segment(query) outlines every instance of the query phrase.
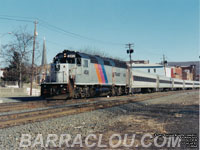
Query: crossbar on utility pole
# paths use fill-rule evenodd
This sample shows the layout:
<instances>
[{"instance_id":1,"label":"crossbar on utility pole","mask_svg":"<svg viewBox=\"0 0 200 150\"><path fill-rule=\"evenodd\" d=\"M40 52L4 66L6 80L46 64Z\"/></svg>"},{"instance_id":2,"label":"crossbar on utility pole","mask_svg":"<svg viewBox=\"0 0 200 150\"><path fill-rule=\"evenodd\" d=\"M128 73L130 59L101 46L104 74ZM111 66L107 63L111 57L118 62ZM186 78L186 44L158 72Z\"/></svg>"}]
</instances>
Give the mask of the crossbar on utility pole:
<instances>
[{"instance_id":1,"label":"crossbar on utility pole","mask_svg":"<svg viewBox=\"0 0 200 150\"><path fill-rule=\"evenodd\" d=\"M33 23L35 24L34 33L33 43L33 47L32 60L31 74L31 79L30 92L30 96L32 96L32 89L33 83L34 69L34 57L35 53L34 55L35 51L35 46L37 33L36 28L38 22L36 21Z\"/></svg>"}]
</instances>

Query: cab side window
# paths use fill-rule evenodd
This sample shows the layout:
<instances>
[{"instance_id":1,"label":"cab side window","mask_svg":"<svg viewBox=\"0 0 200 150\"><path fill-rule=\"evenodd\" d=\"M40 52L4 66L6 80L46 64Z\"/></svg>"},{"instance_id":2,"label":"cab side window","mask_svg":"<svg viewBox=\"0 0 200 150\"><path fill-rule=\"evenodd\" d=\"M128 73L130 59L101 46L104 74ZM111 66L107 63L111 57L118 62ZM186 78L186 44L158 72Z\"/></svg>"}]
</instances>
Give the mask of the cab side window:
<instances>
[{"instance_id":1,"label":"cab side window","mask_svg":"<svg viewBox=\"0 0 200 150\"><path fill-rule=\"evenodd\" d=\"M81 66L81 58L77 58L77 65L80 66Z\"/></svg>"}]
</instances>

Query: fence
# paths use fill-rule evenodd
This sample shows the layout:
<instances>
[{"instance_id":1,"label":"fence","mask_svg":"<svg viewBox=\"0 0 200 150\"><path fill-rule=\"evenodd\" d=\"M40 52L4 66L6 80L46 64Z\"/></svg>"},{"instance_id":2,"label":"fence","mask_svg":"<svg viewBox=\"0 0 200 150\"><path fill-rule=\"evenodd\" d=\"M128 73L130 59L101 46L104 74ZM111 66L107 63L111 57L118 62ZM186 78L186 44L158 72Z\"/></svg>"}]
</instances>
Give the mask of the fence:
<instances>
[{"instance_id":1,"label":"fence","mask_svg":"<svg viewBox=\"0 0 200 150\"><path fill-rule=\"evenodd\" d=\"M1 81L0 84L0 86L4 87L11 86L11 87L14 86L14 87L18 86L18 82L16 81Z\"/></svg>"},{"instance_id":2,"label":"fence","mask_svg":"<svg viewBox=\"0 0 200 150\"><path fill-rule=\"evenodd\" d=\"M6 97L17 96L15 97L20 96L27 96L28 95L26 89L27 88L0 88L0 97Z\"/></svg>"}]
</instances>

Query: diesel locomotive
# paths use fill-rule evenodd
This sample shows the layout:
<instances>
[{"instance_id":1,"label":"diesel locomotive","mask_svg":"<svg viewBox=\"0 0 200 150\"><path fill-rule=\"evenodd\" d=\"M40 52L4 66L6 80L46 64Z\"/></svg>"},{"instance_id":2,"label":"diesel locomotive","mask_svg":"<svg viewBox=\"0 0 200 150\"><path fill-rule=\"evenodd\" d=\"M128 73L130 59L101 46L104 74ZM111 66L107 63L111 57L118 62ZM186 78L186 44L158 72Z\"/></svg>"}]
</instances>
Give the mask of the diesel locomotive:
<instances>
[{"instance_id":1,"label":"diesel locomotive","mask_svg":"<svg viewBox=\"0 0 200 150\"><path fill-rule=\"evenodd\" d=\"M106 58L99 56L95 55L91 55L73 51L65 50L61 53L59 53L55 56L51 65L50 75L46 78L45 82L41 84L41 96L46 97L61 95L65 96L67 98L75 98L92 97L98 95L104 94L115 95L119 95L128 94L129 87L128 86L128 72L126 62L117 60L116 59Z\"/></svg>"}]
</instances>

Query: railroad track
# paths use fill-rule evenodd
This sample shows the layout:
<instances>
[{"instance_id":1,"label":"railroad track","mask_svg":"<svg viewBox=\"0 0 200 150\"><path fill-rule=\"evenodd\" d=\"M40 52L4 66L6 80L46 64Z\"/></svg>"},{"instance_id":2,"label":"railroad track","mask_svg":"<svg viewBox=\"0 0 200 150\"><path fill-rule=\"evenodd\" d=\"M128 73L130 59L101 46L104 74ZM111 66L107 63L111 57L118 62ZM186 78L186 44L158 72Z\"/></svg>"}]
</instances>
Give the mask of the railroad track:
<instances>
[{"instance_id":1,"label":"railroad track","mask_svg":"<svg viewBox=\"0 0 200 150\"><path fill-rule=\"evenodd\" d=\"M31 102L15 102L0 104L0 113L3 112L9 112L13 111L22 110L38 108L48 107L55 106L65 105L72 104L88 102L91 102L97 100L103 100L106 98L104 97L99 97L97 98L80 99L66 100L56 100L48 101L44 100ZM112 97L109 99L118 99L121 97Z\"/></svg>"},{"instance_id":2,"label":"railroad track","mask_svg":"<svg viewBox=\"0 0 200 150\"><path fill-rule=\"evenodd\" d=\"M88 102L98 100L103 100L106 98L104 97L99 97L97 98L90 98L86 100L86 99L67 100L58 100L48 101L44 100L27 102L16 102L6 103L0 104L0 113L3 112L8 112L21 110L30 109L46 107L56 106L68 104L72 104L84 102ZM158 95L159 94L163 94L163 92L159 92L155 93L151 93L154 95L154 94ZM139 97L140 96L144 94L135 94L135 96ZM176 91L169 91L172 93L178 92ZM124 97L124 96L118 96L120 97ZM119 97L114 97L116 99ZM181 92L185 92L183 91L178 91ZM111 97L112 100L114 98L112 97Z\"/></svg>"},{"instance_id":3,"label":"railroad track","mask_svg":"<svg viewBox=\"0 0 200 150\"><path fill-rule=\"evenodd\" d=\"M97 97L99 98L94 98L80 99L64 100L44 100L29 102L16 102L6 103L0 104L0 113L3 112L8 112L20 110L30 109L46 107L56 106L70 104L74 104L78 103L89 102L97 100L103 100L106 98L104 97ZM110 97L110 99L118 99L123 96L119 96L117 97Z\"/></svg>"},{"instance_id":4,"label":"railroad track","mask_svg":"<svg viewBox=\"0 0 200 150\"><path fill-rule=\"evenodd\" d=\"M129 103L137 102L160 97L167 96L174 94L176 92L162 92L162 93L142 94L137 95L133 97L129 96L122 96L108 99L104 97L104 98L89 99L89 100L82 102L83 101L76 103L78 102L69 103L66 105L60 105L45 109L36 111L30 111L21 113L17 113L6 115L0 115L0 128L5 128L23 124L29 123L46 120L51 118L55 118L73 114L75 114L90 111L117 106Z\"/></svg>"}]
</instances>

